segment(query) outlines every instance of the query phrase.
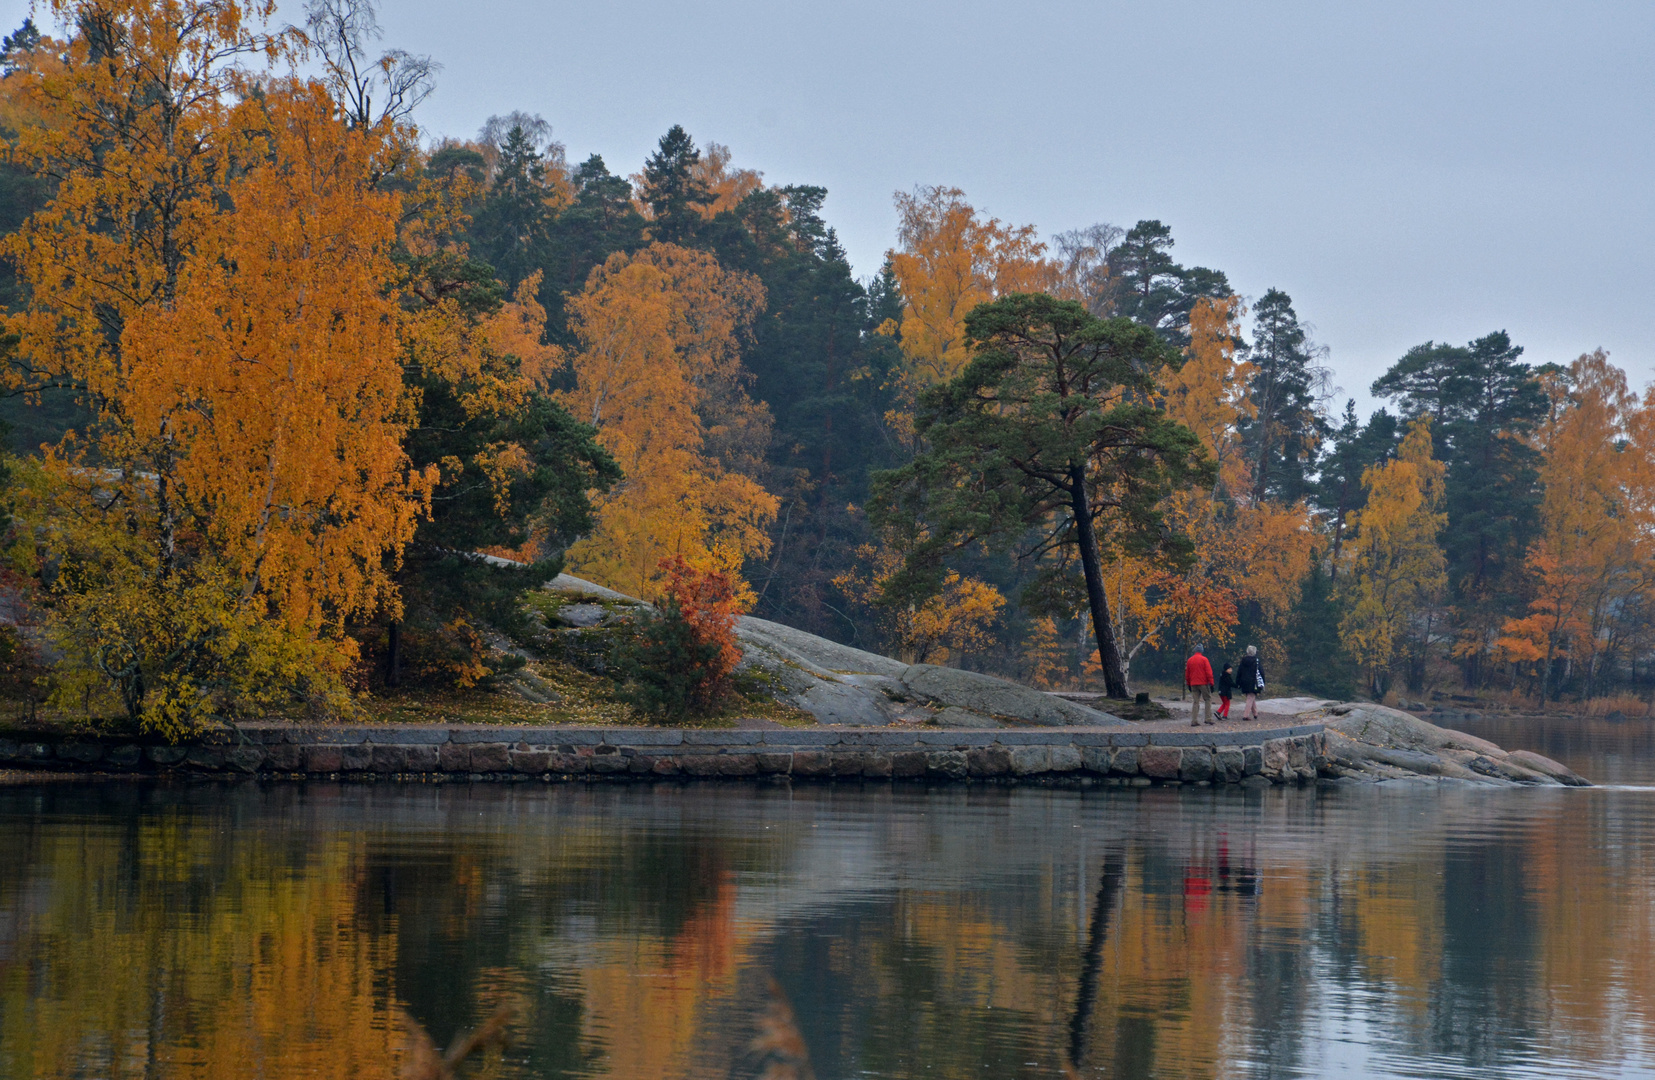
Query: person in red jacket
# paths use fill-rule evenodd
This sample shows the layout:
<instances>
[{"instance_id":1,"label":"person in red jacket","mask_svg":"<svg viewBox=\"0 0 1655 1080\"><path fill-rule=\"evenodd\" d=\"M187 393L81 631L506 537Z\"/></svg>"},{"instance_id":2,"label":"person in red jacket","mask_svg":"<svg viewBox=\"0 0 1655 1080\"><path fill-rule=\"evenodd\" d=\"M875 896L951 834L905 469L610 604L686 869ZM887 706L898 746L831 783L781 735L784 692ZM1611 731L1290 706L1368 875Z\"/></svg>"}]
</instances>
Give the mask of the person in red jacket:
<instances>
[{"instance_id":1,"label":"person in red jacket","mask_svg":"<svg viewBox=\"0 0 1655 1080\"><path fill-rule=\"evenodd\" d=\"M1210 663L1197 645L1195 652L1187 659L1185 667L1186 684L1192 694L1192 726L1199 726L1201 722L1201 711L1204 710L1206 724L1210 725L1214 724L1211 695L1214 681L1213 671Z\"/></svg>"}]
</instances>

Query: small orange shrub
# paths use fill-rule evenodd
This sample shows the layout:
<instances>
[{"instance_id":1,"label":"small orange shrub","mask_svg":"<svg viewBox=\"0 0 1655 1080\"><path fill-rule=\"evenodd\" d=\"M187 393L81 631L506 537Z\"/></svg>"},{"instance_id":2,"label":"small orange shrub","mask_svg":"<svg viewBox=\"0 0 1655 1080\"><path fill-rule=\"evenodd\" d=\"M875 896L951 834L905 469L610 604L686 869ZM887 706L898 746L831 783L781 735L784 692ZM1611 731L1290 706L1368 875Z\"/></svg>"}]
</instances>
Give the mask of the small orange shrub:
<instances>
[{"instance_id":1,"label":"small orange shrub","mask_svg":"<svg viewBox=\"0 0 1655 1080\"><path fill-rule=\"evenodd\" d=\"M734 634L734 622L739 613L734 585L726 573L696 570L679 555L658 563L666 578L656 614L641 624L620 666L630 685L632 702L648 711L676 715L715 712L733 691L733 676L742 656Z\"/></svg>"}]
</instances>

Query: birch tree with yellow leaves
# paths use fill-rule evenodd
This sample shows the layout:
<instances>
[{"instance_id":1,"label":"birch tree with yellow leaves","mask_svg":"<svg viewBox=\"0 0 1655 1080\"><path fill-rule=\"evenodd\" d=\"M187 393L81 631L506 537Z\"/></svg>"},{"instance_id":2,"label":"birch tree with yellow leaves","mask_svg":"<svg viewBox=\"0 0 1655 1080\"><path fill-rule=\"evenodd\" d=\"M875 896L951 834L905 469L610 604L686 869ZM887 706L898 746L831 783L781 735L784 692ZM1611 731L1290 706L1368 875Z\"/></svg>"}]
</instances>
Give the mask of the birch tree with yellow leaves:
<instances>
[{"instance_id":1,"label":"birch tree with yellow leaves","mask_svg":"<svg viewBox=\"0 0 1655 1080\"><path fill-rule=\"evenodd\" d=\"M375 188L391 129L349 126L322 85L272 77L253 95L246 64L293 57L295 36L262 31L270 4L54 0L50 11L73 31L64 65L19 71L7 92L27 100L41 122L23 127L9 147L15 159L58 182L54 199L7 241L7 251L30 290L30 304L8 322L17 339L6 374L14 391L68 386L92 417L30 468L19 509L43 544L55 636L65 652L60 698L84 705L111 691L133 720L152 730L177 734L216 714L284 705L335 710L348 705L343 676L355 653L344 624L395 599L385 562L411 535L429 480L408 470L401 443L406 430L392 259L401 202Z\"/></svg>"},{"instance_id":2,"label":"birch tree with yellow leaves","mask_svg":"<svg viewBox=\"0 0 1655 1080\"><path fill-rule=\"evenodd\" d=\"M1347 652L1367 674L1372 691L1382 694L1399 664L1411 663L1416 686L1447 582L1445 558L1438 537L1447 520L1443 510L1445 466L1432 454L1431 419L1426 415L1411 425L1393 460L1366 470L1363 479L1368 502L1354 517L1355 536L1344 545L1350 568L1343 578L1344 614L1338 632Z\"/></svg>"},{"instance_id":3,"label":"birch tree with yellow leaves","mask_svg":"<svg viewBox=\"0 0 1655 1080\"><path fill-rule=\"evenodd\" d=\"M559 398L576 416L598 428L599 440L619 464L627 480L597 499L597 527L569 549L570 566L578 573L627 593L653 598L659 586L661 560L679 556L696 569L738 576L744 560L765 555L778 502L755 478L736 469L716 451L741 434L734 429L767 423L767 414L746 396L739 349L742 337L764 304L763 288L753 276L723 269L710 254L658 242L632 256L616 253L593 272L580 296L569 299L570 327L581 346L571 359L577 386Z\"/></svg>"}]
</instances>

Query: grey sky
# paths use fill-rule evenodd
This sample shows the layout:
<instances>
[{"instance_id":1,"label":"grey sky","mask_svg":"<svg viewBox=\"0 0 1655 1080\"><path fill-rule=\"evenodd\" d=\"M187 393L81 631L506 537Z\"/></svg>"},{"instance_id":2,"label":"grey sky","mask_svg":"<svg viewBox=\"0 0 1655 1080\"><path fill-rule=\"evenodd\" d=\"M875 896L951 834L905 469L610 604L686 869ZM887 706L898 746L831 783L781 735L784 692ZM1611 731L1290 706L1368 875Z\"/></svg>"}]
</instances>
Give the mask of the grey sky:
<instances>
[{"instance_id":1,"label":"grey sky","mask_svg":"<svg viewBox=\"0 0 1655 1080\"><path fill-rule=\"evenodd\" d=\"M573 162L598 151L615 172L633 173L670 123L731 147L738 164L762 170L770 183L815 182L830 189L826 211L862 276L874 271L895 230L891 192L925 182L959 185L982 211L1050 233L1104 219L1123 225L1154 216L1172 226L1179 260L1217 267L1249 298L1280 286L1330 350L1337 383L1364 402L1368 383L1408 347L1430 338L1460 342L1505 327L1533 361L1563 360L1602 345L1640 387L1655 375L1655 314L1648 283L1655 219L1649 179L1655 163L1655 6L1647 3L1063 2L670 2L558 4L384 0L385 43L435 56L446 68L419 118L429 134L473 135L488 115L519 108L548 118Z\"/></svg>"}]
</instances>

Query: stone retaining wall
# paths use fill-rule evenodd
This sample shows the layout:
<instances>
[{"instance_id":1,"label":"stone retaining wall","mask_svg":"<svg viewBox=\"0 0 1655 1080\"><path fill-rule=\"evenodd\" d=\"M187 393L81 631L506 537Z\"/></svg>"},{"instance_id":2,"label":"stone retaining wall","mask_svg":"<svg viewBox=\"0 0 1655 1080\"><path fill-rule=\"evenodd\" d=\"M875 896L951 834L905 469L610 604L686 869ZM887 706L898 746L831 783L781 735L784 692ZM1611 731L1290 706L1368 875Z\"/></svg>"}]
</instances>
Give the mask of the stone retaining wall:
<instances>
[{"instance_id":1,"label":"stone retaining wall","mask_svg":"<svg viewBox=\"0 0 1655 1080\"><path fill-rule=\"evenodd\" d=\"M971 730L875 728L724 729L431 726L316 727L256 723L196 745L160 745L121 739L0 734L0 768L135 773L231 773L300 776L514 779L789 776L803 778L855 777L951 781L1086 776L1136 783L1284 783L1313 779L1326 760L1322 724L1219 732L1057 728L1033 730Z\"/></svg>"}]
</instances>

